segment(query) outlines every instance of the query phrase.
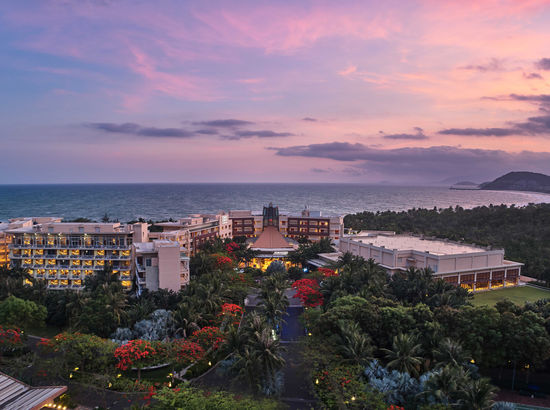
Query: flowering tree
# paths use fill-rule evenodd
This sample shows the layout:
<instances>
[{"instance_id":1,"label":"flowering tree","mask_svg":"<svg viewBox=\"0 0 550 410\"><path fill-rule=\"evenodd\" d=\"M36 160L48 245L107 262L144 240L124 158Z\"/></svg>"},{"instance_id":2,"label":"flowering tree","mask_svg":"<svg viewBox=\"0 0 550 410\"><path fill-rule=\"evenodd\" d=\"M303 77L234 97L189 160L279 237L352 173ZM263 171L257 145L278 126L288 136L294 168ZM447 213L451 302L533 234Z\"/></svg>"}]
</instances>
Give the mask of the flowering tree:
<instances>
[{"instance_id":1,"label":"flowering tree","mask_svg":"<svg viewBox=\"0 0 550 410\"><path fill-rule=\"evenodd\" d=\"M319 291L319 285L317 281L312 279L301 279L292 283L292 288L296 289L296 293L293 298L299 298L303 306L308 307L314 307L319 306L323 304L323 295Z\"/></svg>"},{"instance_id":2,"label":"flowering tree","mask_svg":"<svg viewBox=\"0 0 550 410\"><path fill-rule=\"evenodd\" d=\"M226 321L235 325L239 324L243 311L242 307L238 305L229 303L223 303L221 312L217 315L222 318L222 322Z\"/></svg>"},{"instance_id":3,"label":"flowering tree","mask_svg":"<svg viewBox=\"0 0 550 410\"><path fill-rule=\"evenodd\" d=\"M233 265L233 261L230 257L218 254L215 255L215 265L220 269L227 269L232 267Z\"/></svg>"},{"instance_id":4,"label":"flowering tree","mask_svg":"<svg viewBox=\"0 0 550 410\"><path fill-rule=\"evenodd\" d=\"M238 251L241 249L240 245L233 241L226 245L226 251L230 254L235 253L233 252Z\"/></svg>"},{"instance_id":5,"label":"flowering tree","mask_svg":"<svg viewBox=\"0 0 550 410\"><path fill-rule=\"evenodd\" d=\"M114 353L115 358L118 360L116 367L121 370L127 370L133 367L138 369L138 380L140 380L141 370L143 368L157 363L163 356L164 352L159 342L158 343L142 340L132 340L127 343L117 348Z\"/></svg>"},{"instance_id":6,"label":"flowering tree","mask_svg":"<svg viewBox=\"0 0 550 410\"><path fill-rule=\"evenodd\" d=\"M334 270L327 268L318 268L318 272L319 272L325 277L338 276L338 275Z\"/></svg>"},{"instance_id":7,"label":"flowering tree","mask_svg":"<svg viewBox=\"0 0 550 410\"><path fill-rule=\"evenodd\" d=\"M219 348L219 347L223 341L223 334L219 327L208 326L194 332L191 337L191 341L198 343L203 349L208 350L211 346L215 350Z\"/></svg>"},{"instance_id":8,"label":"flowering tree","mask_svg":"<svg viewBox=\"0 0 550 410\"><path fill-rule=\"evenodd\" d=\"M198 343L187 340L178 340L173 343L173 356L177 362L186 365L200 360L204 357L205 351L203 347Z\"/></svg>"},{"instance_id":9,"label":"flowering tree","mask_svg":"<svg viewBox=\"0 0 550 410\"><path fill-rule=\"evenodd\" d=\"M15 350L23 347L23 343L21 337L21 333L20 329L16 328L5 328L0 325L0 354L6 352Z\"/></svg>"}]
</instances>

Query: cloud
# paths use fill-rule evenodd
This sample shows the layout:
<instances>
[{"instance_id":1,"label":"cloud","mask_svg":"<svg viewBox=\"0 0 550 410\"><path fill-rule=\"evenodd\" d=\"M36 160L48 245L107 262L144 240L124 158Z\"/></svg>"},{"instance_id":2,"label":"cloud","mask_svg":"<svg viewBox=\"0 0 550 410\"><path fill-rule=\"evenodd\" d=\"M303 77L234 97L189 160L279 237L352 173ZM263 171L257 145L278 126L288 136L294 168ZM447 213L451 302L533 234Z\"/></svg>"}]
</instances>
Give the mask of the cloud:
<instances>
[{"instance_id":1,"label":"cloud","mask_svg":"<svg viewBox=\"0 0 550 410\"><path fill-rule=\"evenodd\" d=\"M190 138L194 136L194 132L179 128L167 128L143 127L134 123L124 123L120 124L112 123L88 123L84 125L90 128L109 133L116 133L130 135L134 135L152 137L186 138Z\"/></svg>"},{"instance_id":2,"label":"cloud","mask_svg":"<svg viewBox=\"0 0 550 410\"><path fill-rule=\"evenodd\" d=\"M245 126L250 125L255 123L243 120L233 119L221 119L219 120L215 120L196 122L192 123L195 125L199 125L211 127L228 128L233 128Z\"/></svg>"},{"instance_id":3,"label":"cloud","mask_svg":"<svg viewBox=\"0 0 550 410\"><path fill-rule=\"evenodd\" d=\"M542 81L543 77L540 74L536 73L533 72L533 73L526 74L526 73L523 74L524 78L529 79L541 79Z\"/></svg>"},{"instance_id":4,"label":"cloud","mask_svg":"<svg viewBox=\"0 0 550 410\"><path fill-rule=\"evenodd\" d=\"M311 171L315 173L328 173L332 171L329 169L313 168L311 168Z\"/></svg>"},{"instance_id":5,"label":"cloud","mask_svg":"<svg viewBox=\"0 0 550 410\"><path fill-rule=\"evenodd\" d=\"M530 95L526 95L510 94L509 97L510 99L520 101L526 101L544 103L550 103L550 94Z\"/></svg>"},{"instance_id":6,"label":"cloud","mask_svg":"<svg viewBox=\"0 0 550 410\"><path fill-rule=\"evenodd\" d=\"M542 70L550 70L550 58L543 58L536 62L536 67Z\"/></svg>"},{"instance_id":7,"label":"cloud","mask_svg":"<svg viewBox=\"0 0 550 410\"><path fill-rule=\"evenodd\" d=\"M306 117L302 118L302 121L313 122L317 122L318 120L314 118L310 117Z\"/></svg>"},{"instance_id":8,"label":"cloud","mask_svg":"<svg viewBox=\"0 0 550 410\"><path fill-rule=\"evenodd\" d=\"M239 139L256 137L261 138L276 138L294 136L295 134L287 132L277 132L270 130L255 130L257 131L251 130L252 131L245 130L241 130L234 133L235 134L222 136L223 139L235 140L239 140Z\"/></svg>"},{"instance_id":9,"label":"cloud","mask_svg":"<svg viewBox=\"0 0 550 410\"><path fill-rule=\"evenodd\" d=\"M356 72L357 70L357 66L353 65L349 65L348 67L343 70L339 71L338 74L342 76L347 76L352 74Z\"/></svg>"},{"instance_id":10,"label":"cloud","mask_svg":"<svg viewBox=\"0 0 550 410\"><path fill-rule=\"evenodd\" d=\"M419 127L413 127L416 132L415 134L405 133L391 134L387 134L383 135L383 138L393 140L425 140L430 138L428 136L424 134L423 129Z\"/></svg>"},{"instance_id":11,"label":"cloud","mask_svg":"<svg viewBox=\"0 0 550 410\"><path fill-rule=\"evenodd\" d=\"M200 130L196 130L195 133L203 135L217 135L218 133L218 131L214 129L198 129Z\"/></svg>"},{"instance_id":12,"label":"cloud","mask_svg":"<svg viewBox=\"0 0 550 410\"><path fill-rule=\"evenodd\" d=\"M478 175L480 180L493 177L512 170L532 170L542 172L550 172L550 152L538 152L524 151L517 153L512 153L500 150L494 150L452 147L454 146L410 147L391 149L377 149L359 143L339 142L274 148L269 149L276 151L276 155L289 157L293 156L302 157L321 158L344 162L355 162L352 168L365 173L373 173L403 178L428 179L454 176L460 174L465 168L473 175Z\"/></svg>"},{"instance_id":13,"label":"cloud","mask_svg":"<svg viewBox=\"0 0 550 410\"><path fill-rule=\"evenodd\" d=\"M518 131L514 129L504 128L451 128L438 131L439 134L446 135L472 136L490 136L503 137L513 135L517 135Z\"/></svg>"},{"instance_id":14,"label":"cloud","mask_svg":"<svg viewBox=\"0 0 550 410\"><path fill-rule=\"evenodd\" d=\"M468 65L460 68L467 70L473 70L483 72L489 72L502 71L505 69L504 64L504 60L495 58L492 58L489 62L484 64L480 64Z\"/></svg>"}]
</instances>

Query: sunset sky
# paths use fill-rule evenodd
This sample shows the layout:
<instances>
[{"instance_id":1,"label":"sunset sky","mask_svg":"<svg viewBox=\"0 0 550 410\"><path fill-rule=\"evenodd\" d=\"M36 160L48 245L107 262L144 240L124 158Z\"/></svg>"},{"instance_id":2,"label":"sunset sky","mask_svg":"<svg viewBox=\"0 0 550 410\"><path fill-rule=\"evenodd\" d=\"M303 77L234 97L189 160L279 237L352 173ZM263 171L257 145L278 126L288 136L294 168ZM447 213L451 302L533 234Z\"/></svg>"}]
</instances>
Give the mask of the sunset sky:
<instances>
[{"instance_id":1,"label":"sunset sky","mask_svg":"<svg viewBox=\"0 0 550 410\"><path fill-rule=\"evenodd\" d=\"M498 1L305 1L163 1L85 0L73 1L0 1L0 183L149 182L346 182L420 184L462 180L485 181L514 170L528 170L550 174L550 0Z\"/></svg>"}]
</instances>

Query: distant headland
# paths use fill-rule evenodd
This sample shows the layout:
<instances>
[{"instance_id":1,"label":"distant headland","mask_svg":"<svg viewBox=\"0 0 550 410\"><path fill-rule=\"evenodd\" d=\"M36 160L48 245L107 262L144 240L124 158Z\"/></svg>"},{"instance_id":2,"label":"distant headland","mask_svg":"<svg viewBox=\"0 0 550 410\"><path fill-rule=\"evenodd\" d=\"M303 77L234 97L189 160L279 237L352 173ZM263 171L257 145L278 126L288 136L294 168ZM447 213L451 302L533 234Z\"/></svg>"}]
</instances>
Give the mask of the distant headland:
<instances>
[{"instance_id":1,"label":"distant headland","mask_svg":"<svg viewBox=\"0 0 550 410\"><path fill-rule=\"evenodd\" d=\"M550 176L544 174L531 172L510 172L490 182L485 182L480 184L476 184L472 182L460 182L450 187L450 189L469 190L499 190L522 191L538 192L545 193L550 193Z\"/></svg>"}]
</instances>

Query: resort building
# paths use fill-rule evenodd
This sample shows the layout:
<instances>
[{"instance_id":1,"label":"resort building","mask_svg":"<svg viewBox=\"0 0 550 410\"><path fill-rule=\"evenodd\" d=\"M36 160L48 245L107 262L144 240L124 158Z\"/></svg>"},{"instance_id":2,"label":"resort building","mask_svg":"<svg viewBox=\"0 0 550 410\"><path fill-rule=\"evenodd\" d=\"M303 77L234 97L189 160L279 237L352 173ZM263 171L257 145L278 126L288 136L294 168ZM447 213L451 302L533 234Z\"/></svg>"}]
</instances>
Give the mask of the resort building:
<instances>
[{"instance_id":1,"label":"resort building","mask_svg":"<svg viewBox=\"0 0 550 410\"><path fill-rule=\"evenodd\" d=\"M113 273L118 273L122 285L126 288L132 287L132 268L131 257L134 232L133 226L117 223L82 223L60 222L60 218L26 218L9 221L13 224L4 232L11 236L10 253L10 266L16 268L26 268L32 277L47 280L48 288L53 289L81 289L84 284L84 279L108 267L112 269Z\"/></svg>"},{"instance_id":2,"label":"resort building","mask_svg":"<svg viewBox=\"0 0 550 410\"><path fill-rule=\"evenodd\" d=\"M152 291L163 289L178 291L189 283L189 257L186 249L180 246L178 242L166 240L160 240L156 239L150 242L142 242L134 243L136 285L137 283L138 293L144 287Z\"/></svg>"},{"instance_id":3,"label":"resort building","mask_svg":"<svg viewBox=\"0 0 550 410\"><path fill-rule=\"evenodd\" d=\"M400 271L404 271L411 267L422 268L430 268L436 276L450 283L455 284L472 291L478 291L501 287L518 285L522 264L517 262L509 261L504 258L504 250L487 248L444 240L411 235L397 235L393 232L372 232L363 232L358 235L341 238L339 242L339 251L343 252L349 252L367 259L371 258L380 264L391 274ZM320 259L317 263L322 263L322 254Z\"/></svg>"},{"instance_id":4,"label":"resort building","mask_svg":"<svg viewBox=\"0 0 550 410\"><path fill-rule=\"evenodd\" d=\"M9 227L10 223L0 223L0 267L8 267L9 261L9 245L11 242L11 236L5 232Z\"/></svg>"},{"instance_id":5,"label":"resort building","mask_svg":"<svg viewBox=\"0 0 550 410\"><path fill-rule=\"evenodd\" d=\"M273 222L279 232L285 237L294 239L305 238L315 242L323 238L329 238L336 243L342 237L344 228L342 216L324 216L318 211L310 211L307 207L302 211L300 215L287 215L278 213L278 207L274 207L277 209L277 217ZM259 236L263 231L265 227L265 214L254 214L249 210L230 210L229 217L232 223L232 236L245 236L248 238L254 238ZM269 207L264 207L264 213L267 208L274 206L270 203Z\"/></svg>"},{"instance_id":6,"label":"resort building","mask_svg":"<svg viewBox=\"0 0 550 410\"><path fill-rule=\"evenodd\" d=\"M249 248L255 251L256 255L248 265L265 271L271 263L275 261L283 263L287 269L292 265L288 258L289 252L297 248L298 244L293 240L289 238L285 238L279 230L280 223L278 207L275 207L270 203L268 207L264 207L262 217L262 229L257 238L254 237L248 238Z\"/></svg>"},{"instance_id":7,"label":"resort building","mask_svg":"<svg viewBox=\"0 0 550 410\"><path fill-rule=\"evenodd\" d=\"M228 214L224 212L220 212L216 214L204 214L206 215L196 214L171 222L161 222L154 225L162 230L159 232L149 232L150 239L159 239L179 242L182 247L185 247L190 255L195 254L200 247L205 243L217 237L224 239L232 237L232 228L231 221Z\"/></svg>"}]
</instances>

